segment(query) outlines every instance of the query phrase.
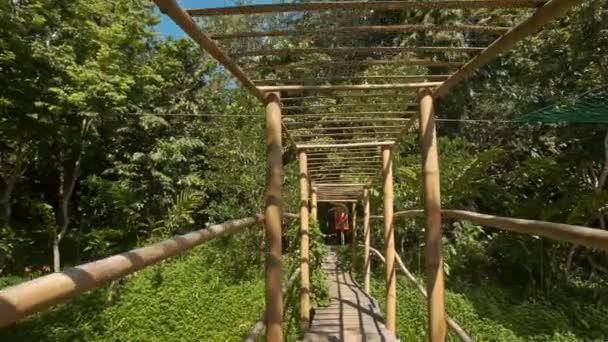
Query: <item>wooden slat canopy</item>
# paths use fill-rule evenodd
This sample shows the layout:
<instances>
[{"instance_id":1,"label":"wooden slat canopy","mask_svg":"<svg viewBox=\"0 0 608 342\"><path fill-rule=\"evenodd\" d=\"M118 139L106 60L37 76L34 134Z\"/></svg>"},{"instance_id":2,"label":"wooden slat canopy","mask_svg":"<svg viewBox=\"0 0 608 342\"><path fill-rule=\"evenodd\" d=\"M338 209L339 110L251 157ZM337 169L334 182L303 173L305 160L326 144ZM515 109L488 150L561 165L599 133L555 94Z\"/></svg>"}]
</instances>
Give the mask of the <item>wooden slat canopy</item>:
<instances>
[{"instance_id":1,"label":"wooden slat canopy","mask_svg":"<svg viewBox=\"0 0 608 342\"><path fill-rule=\"evenodd\" d=\"M417 90L431 89L435 97L445 95L448 90L487 63L532 34L582 0L461 0L415 1L307 1L288 3L235 5L226 7L181 9L174 0L155 0L162 11L166 13L205 50L215 58L261 101L265 101L265 94L276 93L281 98L283 126L292 143L308 154L308 175L312 187L319 187L319 200L361 198L364 188L381 174L381 147L386 146L394 147L417 121ZM417 10L421 18L431 11L448 11L456 9L483 9L487 11L510 8L509 14L522 17L519 25L507 28L502 21L478 21L474 16L477 11L468 11L472 17L464 24L455 25L428 21L393 23L385 25L329 25L325 27L299 27L297 19L284 21L280 26L260 25L265 15L293 12L322 14L327 11L350 11L357 16L368 11ZM206 33L195 24L192 17L207 17L205 21L232 15L257 16L250 29L237 28L233 31ZM452 32L475 35L475 39L440 46L418 45L399 40L400 35L427 32ZM394 46L339 46L325 44L328 38L351 35L361 37L367 34L392 34ZM321 187L330 184L360 184L338 194ZM277 38L294 42L277 49L273 43Z\"/></svg>"}]
</instances>

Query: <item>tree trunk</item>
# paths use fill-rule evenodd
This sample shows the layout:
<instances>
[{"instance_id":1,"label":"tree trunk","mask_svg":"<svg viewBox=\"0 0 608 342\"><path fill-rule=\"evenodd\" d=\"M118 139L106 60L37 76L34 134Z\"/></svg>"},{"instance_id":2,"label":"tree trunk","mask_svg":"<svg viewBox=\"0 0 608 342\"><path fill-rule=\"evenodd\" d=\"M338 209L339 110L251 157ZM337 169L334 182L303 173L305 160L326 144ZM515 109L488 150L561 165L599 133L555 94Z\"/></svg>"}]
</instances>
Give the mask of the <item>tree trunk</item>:
<instances>
[{"instance_id":1,"label":"tree trunk","mask_svg":"<svg viewBox=\"0 0 608 342\"><path fill-rule=\"evenodd\" d=\"M604 161L602 169L598 177L592 166L590 167L591 171L591 175L593 187L593 193L600 194L603 190L608 180L608 131L607 131L604 138ZM573 245L569 251L568 256L565 267L565 276L568 277L569 272L573 259L575 252L579 245ZM604 214L600 209L598 212L598 218L601 229L606 230L606 223Z\"/></svg>"},{"instance_id":2,"label":"tree trunk","mask_svg":"<svg viewBox=\"0 0 608 342\"><path fill-rule=\"evenodd\" d=\"M66 166L65 153L62 149L59 153L59 178L58 201L58 208L56 215L57 229L59 232L55 234L53 245L53 260L54 272L60 272L61 268L60 243L67 233L69 228L70 221L69 212L69 204L77 181L79 177L81 167L81 163L84 153L85 146L84 141L84 137L92 121L86 119L82 121L81 133L81 137L76 155L71 162L71 173Z\"/></svg>"}]
</instances>

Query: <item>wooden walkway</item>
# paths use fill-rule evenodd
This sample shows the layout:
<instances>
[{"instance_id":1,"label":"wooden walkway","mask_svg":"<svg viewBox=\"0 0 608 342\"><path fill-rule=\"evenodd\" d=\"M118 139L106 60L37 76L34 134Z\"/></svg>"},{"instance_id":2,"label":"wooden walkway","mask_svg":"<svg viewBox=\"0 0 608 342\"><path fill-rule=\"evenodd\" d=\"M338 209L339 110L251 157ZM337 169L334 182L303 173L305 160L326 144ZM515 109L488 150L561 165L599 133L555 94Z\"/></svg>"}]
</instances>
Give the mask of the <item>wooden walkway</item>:
<instances>
[{"instance_id":1,"label":"wooden walkway","mask_svg":"<svg viewBox=\"0 0 608 342\"><path fill-rule=\"evenodd\" d=\"M323 267L328 278L331 303L328 307L318 308L315 313L309 330L304 337L304 341L312 342L321 341L385 341L390 342L397 341L396 337L384 327L382 315L375 300L366 294L354 281L349 273L343 271L339 265L335 253L331 250L324 260Z\"/></svg>"}]
</instances>

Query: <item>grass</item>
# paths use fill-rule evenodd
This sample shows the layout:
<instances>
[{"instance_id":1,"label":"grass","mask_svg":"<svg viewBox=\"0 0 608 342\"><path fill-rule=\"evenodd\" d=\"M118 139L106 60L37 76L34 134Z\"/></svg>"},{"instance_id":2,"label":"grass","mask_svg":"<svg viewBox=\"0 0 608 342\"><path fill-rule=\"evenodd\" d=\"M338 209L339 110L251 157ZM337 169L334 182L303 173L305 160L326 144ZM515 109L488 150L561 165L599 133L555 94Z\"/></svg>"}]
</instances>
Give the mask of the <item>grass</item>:
<instances>
[{"instance_id":1,"label":"grass","mask_svg":"<svg viewBox=\"0 0 608 342\"><path fill-rule=\"evenodd\" d=\"M261 315L264 305L264 275L262 262L256 265L241 264L230 255L222 252L238 247L229 241L214 241L184 255L139 272L112 290L108 287L96 290L36 315L0 332L0 341L240 341L246 332Z\"/></svg>"}]
</instances>

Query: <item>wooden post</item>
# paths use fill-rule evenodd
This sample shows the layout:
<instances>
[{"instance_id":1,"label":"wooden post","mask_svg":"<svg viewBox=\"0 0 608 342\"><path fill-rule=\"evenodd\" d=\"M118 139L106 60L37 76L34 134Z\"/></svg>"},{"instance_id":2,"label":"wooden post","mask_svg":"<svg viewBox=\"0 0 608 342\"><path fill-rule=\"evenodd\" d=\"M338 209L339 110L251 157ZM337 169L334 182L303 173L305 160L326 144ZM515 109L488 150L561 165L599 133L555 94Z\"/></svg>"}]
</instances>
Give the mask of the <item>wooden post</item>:
<instances>
[{"instance_id":1,"label":"wooden post","mask_svg":"<svg viewBox=\"0 0 608 342\"><path fill-rule=\"evenodd\" d=\"M352 211L353 221L352 225L351 242L351 271L355 272L356 268L355 266L356 264L356 258L357 236L357 203L353 201L352 206Z\"/></svg>"},{"instance_id":2,"label":"wooden post","mask_svg":"<svg viewBox=\"0 0 608 342\"><path fill-rule=\"evenodd\" d=\"M307 331L310 320L310 292L309 269L309 227L308 188L309 184L307 168L307 155L305 150L299 150L299 162L300 202L300 221L301 225L300 230L300 282L300 327L302 332Z\"/></svg>"},{"instance_id":3,"label":"wooden post","mask_svg":"<svg viewBox=\"0 0 608 342\"><path fill-rule=\"evenodd\" d=\"M279 342L283 340L282 331L283 302L281 290L282 274L281 256L282 250L281 236L282 212L282 180L283 176L282 155L282 144L281 137L282 133L280 100L278 94L273 93L268 95L266 105L266 137L268 164L267 177L267 185L265 197L265 218L267 251L266 260L266 316L267 340L273 342Z\"/></svg>"},{"instance_id":4,"label":"wooden post","mask_svg":"<svg viewBox=\"0 0 608 342\"><path fill-rule=\"evenodd\" d=\"M364 208L363 226L364 228L364 291L369 294L370 290L370 273L371 269L370 258L371 234L370 225L370 210L369 191L366 187L364 190L363 202Z\"/></svg>"},{"instance_id":5,"label":"wooden post","mask_svg":"<svg viewBox=\"0 0 608 342\"><path fill-rule=\"evenodd\" d=\"M426 224L425 234L426 242L426 261L428 304L428 340L435 342L444 341L446 336L446 324L444 302L444 286L441 225L440 186L437 143L435 127L433 116L433 99L432 92L428 89L419 91L420 101L420 141L422 156L422 170L425 220Z\"/></svg>"},{"instance_id":6,"label":"wooden post","mask_svg":"<svg viewBox=\"0 0 608 342\"><path fill-rule=\"evenodd\" d=\"M383 202L385 250L386 264L385 262L386 280L386 328L396 334L396 283L395 260L395 248L393 218L393 187L392 164L392 151L390 147L386 146L382 148L383 174Z\"/></svg>"},{"instance_id":7,"label":"wooden post","mask_svg":"<svg viewBox=\"0 0 608 342\"><path fill-rule=\"evenodd\" d=\"M318 204L317 199L317 189L313 187L311 189L311 205L310 218L312 222L317 222L317 208Z\"/></svg>"}]
</instances>

